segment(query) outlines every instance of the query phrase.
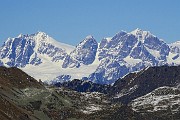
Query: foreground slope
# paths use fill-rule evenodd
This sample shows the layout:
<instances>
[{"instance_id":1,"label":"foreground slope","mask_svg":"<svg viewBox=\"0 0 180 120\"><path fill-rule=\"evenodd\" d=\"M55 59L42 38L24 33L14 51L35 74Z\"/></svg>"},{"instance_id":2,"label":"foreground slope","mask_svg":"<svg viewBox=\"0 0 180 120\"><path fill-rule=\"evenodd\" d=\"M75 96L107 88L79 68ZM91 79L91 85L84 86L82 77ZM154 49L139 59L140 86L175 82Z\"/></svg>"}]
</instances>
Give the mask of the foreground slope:
<instances>
[{"instance_id":1,"label":"foreground slope","mask_svg":"<svg viewBox=\"0 0 180 120\"><path fill-rule=\"evenodd\" d=\"M97 111L100 111L108 109L112 110L121 106L122 105L115 105L111 104L105 95L100 93L80 93L50 86L44 86L42 82L37 82L36 80L17 68L12 68L0 67L0 112L1 120L55 120L78 119L82 119L86 120L91 118L88 118Z\"/></svg>"},{"instance_id":2,"label":"foreground slope","mask_svg":"<svg viewBox=\"0 0 180 120\"><path fill-rule=\"evenodd\" d=\"M119 101L113 100L117 98L112 98L115 94L111 94L112 90L121 90L117 87L118 83L116 83L116 86L111 86L112 88L105 86L106 90L99 92L109 91L105 94L96 92L91 92L91 90L95 91L104 87L101 85L95 84L91 82L90 86L84 81L83 82L76 80L72 86L78 84L80 87L82 91L87 84L87 87L93 87L96 89L84 89L88 91L86 92L78 92L67 89L63 85L59 88L43 84L42 81L38 82L33 78L28 75L19 69L15 68L10 68L0 67L0 115L2 120L62 120L69 120L73 119L78 120L115 120L119 119L124 120L137 120L141 119L146 120L152 120L156 119L161 120L165 120L169 119L178 120L179 118L179 90L178 77L169 82L164 82L167 86L169 85L173 87L160 87L159 89L160 84L158 84L158 88L151 92L147 94L143 92L144 96L139 96L135 99L128 103L128 105L124 105ZM167 68L168 73L174 73L174 75L179 72L179 67L172 68L166 67L164 68L159 67L157 68L151 68L157 72L158 76L162 77L160 74ZM129 79L136 81L133 76L134 75L129 75ZM151 101L146 103L150 97ZM128 95L133 97L133 93ZM154 85L150 82L149 86ZM151 95L154 95L154 98L152 99ZM159 83L157 78L156 82ZM84 87L80 86L81 83ZM63 83L66 85L71 85L67 84ZM76 87L74 86L74 87L76 91ZM166 105L168 107L163 107ZM146 73L146 71L143 72Z\"/></svg>"},{"instance_id":3,"label":"foreground slope","mask_svg":"<svg viewBox=\"0 0 180 120\"><path fill-rule=\"evenodd\" d=\"M12 68L0 67L0 115L2 120L23 120L25 119L30 120L32 116L31 115L28 111L20 107L14 102L16 98L20 100L17 95L23 93L19 90L22 89L24 89L28 87L31 88L44 89L44 86L37 82L38 81L28 75L22 71L16 68Z\"/></svg>"}]
</instances>

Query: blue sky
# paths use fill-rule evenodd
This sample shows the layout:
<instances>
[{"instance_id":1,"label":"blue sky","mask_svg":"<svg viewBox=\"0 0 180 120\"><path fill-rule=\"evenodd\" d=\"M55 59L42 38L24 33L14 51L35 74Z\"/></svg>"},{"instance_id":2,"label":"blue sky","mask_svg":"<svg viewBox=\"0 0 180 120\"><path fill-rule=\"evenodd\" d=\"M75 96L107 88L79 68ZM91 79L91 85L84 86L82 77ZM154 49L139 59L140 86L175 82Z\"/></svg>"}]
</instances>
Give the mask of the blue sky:
<instances>
[{"instance_id":1,"label":"blue sky","mask_svg":"<svg viewBox=\"0 0 180 120\"><path fill-rule=\"evenodd\" d=\"M118 32L122 30L129 31L139 28L150 31L154 34L160 38L164 39L168 43L170 43L180 39L180 0L0 0L0 45L9 37L14 37L21 33L26 34L36 33L38 31L43 31L45 32L57 40L61 42L66 43L73 45L77 44L88 35L92 35L99 41L104 37L114 36Z\"/></svg>"}]
</instances>

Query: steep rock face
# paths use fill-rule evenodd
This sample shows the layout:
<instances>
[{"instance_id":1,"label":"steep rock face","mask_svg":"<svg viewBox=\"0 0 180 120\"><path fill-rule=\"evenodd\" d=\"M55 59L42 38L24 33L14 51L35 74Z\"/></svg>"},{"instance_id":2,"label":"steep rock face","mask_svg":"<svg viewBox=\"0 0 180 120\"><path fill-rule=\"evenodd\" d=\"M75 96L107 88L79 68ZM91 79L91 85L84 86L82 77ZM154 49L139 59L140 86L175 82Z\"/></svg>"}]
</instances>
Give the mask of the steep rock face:
<instances>
[{"instance_id":1,"label":"steep rock face","mask_svg":"<svg viewBox=\"0 0 180 120\"><path fill-rule=\"evenodd\" d=\"M87 36L81 43L77 45L74 51L73 51L66 57L62 66L64 68L70 67L71 68L76 67L76 68L80 67L81 64L88 65L93 63L95 59L96 54L98 46L98 44L94 38L92 37L94 36Z\"/></svg>"},{"instance_id":2,"label":"steep rock face","mask_svg":"<svg viewBox=\"0 0 180 120\"><path fill-rule=\"evenodd\" d=\"M24 67L28 64L37 65L41 64L43 61L43 57L42 59L41 55L45 55L49 57L50 58L52 62L57 62L55 61L63 60L67 55L66 51L63 49L55 45L56 41L55 41L50 37L46 34L42 32L37 32L39 33L28 35L22 35L22 34L15 38L10 38L5 42L0 51L0 58L4 63L5 64L11 67L13 66L20 67Z\"/></svg>"},{"instance_id":3,"label":"steep rock face","mask_svg":"<svg viewBox=\"0 0 180 120\"><path fill-rule=\"evenodd\" d=\"M98 57L101 62L96 71L89 76L89 79L96 82L101 83L106 83L110 84L114 82L117 79L121 77L130 72L137 71L138 71L147 66L159 66L168 64L167 58L169 54L170 50L169 46L163 41L159 39L148 31L143 31L139 29L137 29L129 33L122 31L116 34L114 37L110 38L106 38L101 41L99 47L98 51L99 53Z\"/></svg>"},{"instance_id":4,"label":"steep rock face","mask_svg":"<svg viewBox=\"0 0 180 120\"><path fill-rule=\"evenodd\" d=\"M100 60L104 58L111 58L115 56L118 56L120 50L119 49L121 48L121 44L123 41L123 36L126 35L127 35L127 33L123 31L122 31L118 33L112 38L104 38L100 43L98 51L99 51L99 56L98 54L99 60Z\"/></svg>"},{"instance_id":5,"label":"steep rock face","mask_svg":"<svg viewBox=\"0 0 180 120\"><path fill-rule=\"evenodd\" d=\"M24 39L23 36L19 36L18 38L9 38L5 43L0 51L0 55L1 59L5 59L4 58L8 59L5 64L7 64L9 66L17 66L22 67L26 65L28 63L40 64L41 62L41 60L36 56L33 57L35 58L31 58L31 54L32 56L34 52L35 42L31 40ZM26 37L25 35L24 37Z\"/></svg>"}]
</instances>

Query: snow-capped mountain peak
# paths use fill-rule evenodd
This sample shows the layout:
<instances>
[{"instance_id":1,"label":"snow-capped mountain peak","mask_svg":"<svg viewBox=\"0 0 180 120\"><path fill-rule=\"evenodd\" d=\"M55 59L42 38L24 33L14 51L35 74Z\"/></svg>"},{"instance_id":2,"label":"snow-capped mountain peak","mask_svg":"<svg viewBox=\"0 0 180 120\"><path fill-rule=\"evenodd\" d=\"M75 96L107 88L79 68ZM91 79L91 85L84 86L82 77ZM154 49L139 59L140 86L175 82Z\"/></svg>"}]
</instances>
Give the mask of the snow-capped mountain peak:
<instances>
[{"instance_id":1,"label":"snow-capped mountain peak","mask_svg":"<svg viewBox=\"0 0 180 120\"><path fill-rule=\"evenodd\" d=\"M139 28L137 28L131 32L130 33L136 36L137 35L142 35L146 33L151 33L149 31L145 31Z\"/></svg>"},{"instance_id":2,"label":"snow-capped mountain peak","mask_svg":"<svg viewBox=\"0 0 180 120\"><path fill-rule=\"evenodd\" d=\"M42 32L36 32L38 33L27 35L29 34L25 35L21 34L17 37L13 38L8 38L8 39L5 43L0 50L0 57L4 64L5 65L9 66L24 67L29 64L34 65L38 65L42 63L43 62L47 61L47 59L51 60L53 62L59 61L64 59L66 56L67 55L66 48L68 48L68 50L72 50L73 46L71 49L70 45L61 44L53 39L54 38L49 37L46 33Z\"/></svg>"},{"instance_id":3,"label":"snow-capped mountain peak","mask_svg":"<svg viewBox=\"0 0 180 120\"><path fill-rule=\"evenodd\" d=\"M42 35L47 36L47 34L46 33L42 31L38 31L38 32L34 34L38 35Z\"/></svg>"},{"instance_id":4,"label":"snow-capped mountain peak","mask_svg":"<svg viewBox=\"0 0 180 120\"><path fill-rule=\"evenodd\" d=\"M29 35L29 36L34 38L34 39L37 43L41 41L53 43L52 42L56 41L44 32L37 32L37 33Z\"/></svg>"},{"instance_id":5,"label":"snow-capped mountain peak","mask_svg":"<svg viewBox=\"0 0 180 120\"><path fill-rule=\"evenodd\" d=\"M98 43L97 42L93 36L91 35L89 35L81 42L80 43L78 46L79 47L82 45L86 45L84 44L88 45L96 43L94 44Z\"/></svg>"},{"instance_id":6,"label":"snow-capped mountain peak","mask_svg":"<svg viewBox=\"0 0 180 120\"><path fill-rule=\"evenodd\" d=\"M149 32L151 31L145 31L139 28L136 29L129 33L137 37L139 41L140 39L143 43L145 39L149 37L157 37L151 33Z\"/></svg>"},{"instance_id":7,"label":"snow-capped mountain peak","mask_svg":"<svg viewBox=\"0 0 180 120\"><path fill-rule=\"evenodd\" d=\"M39 31L36 33L28 35L30 34L21 34L23 33L20 34L16 37L14 39L16 38L20 40L25 39L29 39L33 41L37 41L35 42L40 41L45 41L50 42L48 41L54 40L52 38L48 36L45 32L39 32Z\"/></svg>"},{"instance_id":8,"label":"snow-capped mountain peak","mask_svg":"<svg viewBox=\"0 0 180 120\"><path fill-rule=\"evenodd\" d=\"M134 34L138 33L143 32L143 30L139 28L137 28L130 33Z\"/></svg>"},{"instance_id":9,"label":"snow-capped mountain peak","mask_svg":"<svg viewBox=\"0 0 180 120\"><path fill-rule=\"evenodd\" d=\"M76 47L66 58L62 66L64 68L70 67L71 68L75 67L78 68L82 65L81 64L87 65L92 64L95 59L96 54L98 46L98 44L96 40L95 40L93 36L90 35L86 37L83 41L79 43Z\"/></svg>"},{"instance_id":10,"label":"snow-capped mountain peak","mask_svg":"<svg viewBox=\"0 0 180 120\"><path fill-rule=\"evenodd\" d=\"M45 38L49 38L49 37L45 32L37 31L39 32L35 33L35 35L34 35L37 39L42 40L48 40Z\"/></svg>"}]
</instances>

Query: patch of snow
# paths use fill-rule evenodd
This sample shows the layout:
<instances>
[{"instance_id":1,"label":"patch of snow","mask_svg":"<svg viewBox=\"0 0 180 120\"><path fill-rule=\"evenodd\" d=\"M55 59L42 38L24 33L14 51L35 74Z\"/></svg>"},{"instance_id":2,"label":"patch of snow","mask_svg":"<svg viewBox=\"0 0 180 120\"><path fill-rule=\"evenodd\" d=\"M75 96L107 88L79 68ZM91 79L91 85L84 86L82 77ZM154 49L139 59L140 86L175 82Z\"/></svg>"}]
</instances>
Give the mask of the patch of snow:
<instances>
[{"instance_id":1,"label":"patch of snow","mask_svg":"<svg viewBox=\"0 0 180 120\"><path fill-rule=\"evenodd\" d=\"M156 58L160 58L161 54L160 56L160 52L153 49L149 49L148 47L144 47L149 51L149 53L155 57Z\"/></svg>"},{"instance_id":2,"label":"patch of snow","mask_svg":"<svg viewBox=\"0 0 180 120\"><path fill-rule=\"evenodd\" d=\"M140 59L135 59L129 56L128 55L125 59L124 57L124 61L126 61L129 65L133 66L140 62L142 62L142 60Z\"/></svg>"},{"instance_id":3,"label":"patch of snow","mask_svg":"<svg viewBox=\"0 0 180 120\"><path fill-rule=\"evenodd\" d=\"M119 98L126 95L133 93L138 87L139 86L135 85L128 90L124 89L123 91L122 89L122 92L117 94L114 98Z\"/></svg>"},{"instance_id":4,"label":"patch of snow","mask_svg":"<svg viewBox=\"0 0 180 120\"><path fill-rule=\"evenodd\" d=\"M167 63L172 65L173 64L177 65L180 64L180 57L178 57L178 58L173 60L174 57L178 55L179 54L175 53L169 52L169 55L167 57Z\"/></svg>"},{"instance_id":5,"label":"patch of snow","mask_svg":"<svg viewBox=\"0 0 180 120\"><path fill-rule=\"evenodd\" d=\"M106 41L109 42L112 40L112 37L108 37L104 39L108 40Z\"/></svg>"},{"instance_id":6,"label":"patch of snow","mask_svg":"<svg viewBox=\"0 0 180 120\"><path fill-rule=\"evenodd\" d=\"M101 106L99 105L91 104L88 106L83 110L81 110L82 112L86 114L90 114L97 111L101 110Z\"/></svg>"}]
</instances>

